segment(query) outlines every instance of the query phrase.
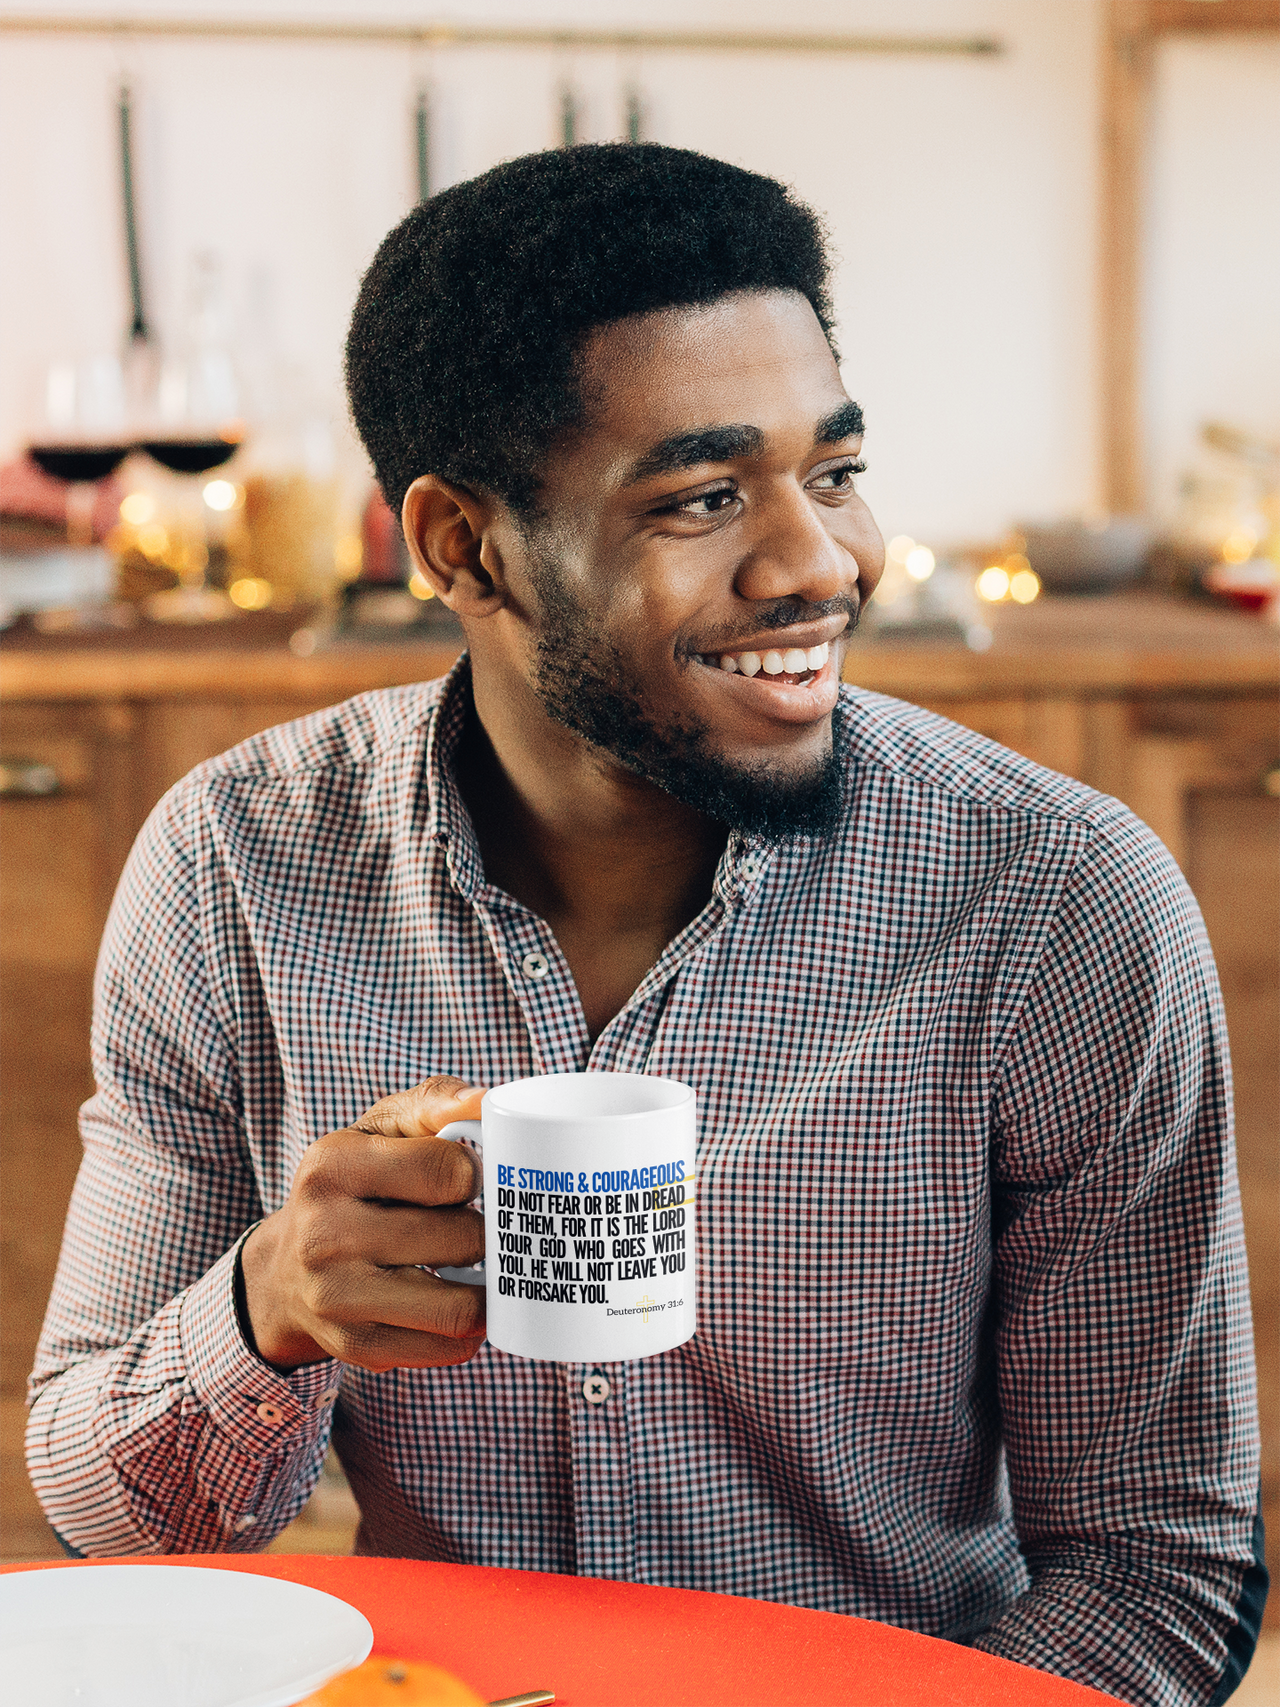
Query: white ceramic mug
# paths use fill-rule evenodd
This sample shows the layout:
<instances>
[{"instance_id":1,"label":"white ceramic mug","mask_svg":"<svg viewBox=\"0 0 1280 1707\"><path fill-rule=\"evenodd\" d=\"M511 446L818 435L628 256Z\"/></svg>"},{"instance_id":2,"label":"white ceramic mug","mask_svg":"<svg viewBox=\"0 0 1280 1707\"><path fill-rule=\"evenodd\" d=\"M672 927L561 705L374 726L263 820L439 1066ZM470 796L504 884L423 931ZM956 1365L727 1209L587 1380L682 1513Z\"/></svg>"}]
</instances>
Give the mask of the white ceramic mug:
<instances>
[{"instance_id":1,"label":"white ceramic mug","mask_svg":"<svg viewBox=\"0 0 1280 1707\"><path fill-rule=\"evenodd\" d=\"M472 1270L438 1269L445 1279L486 1284L489 1343L514 1355L558 1362L602 1362L647 1357L681 1345L695 1333L695 1096L691 1088L676 1081L643 1075L600 1072L538 1076L492 1088L483 1097L480 1121L451 1122L439 1136L464 1142L483 1154L486 1263Z\"/></svg>"}]
</instances>

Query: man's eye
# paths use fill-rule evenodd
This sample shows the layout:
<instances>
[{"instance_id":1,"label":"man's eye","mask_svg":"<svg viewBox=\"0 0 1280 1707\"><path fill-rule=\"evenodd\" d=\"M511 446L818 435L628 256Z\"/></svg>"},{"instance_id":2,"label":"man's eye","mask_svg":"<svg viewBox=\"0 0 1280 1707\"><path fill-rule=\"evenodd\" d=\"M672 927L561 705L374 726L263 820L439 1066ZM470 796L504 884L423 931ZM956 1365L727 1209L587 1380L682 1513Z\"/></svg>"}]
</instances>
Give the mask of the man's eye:
<instances>
[{"instance_id":1,"label":"man's eye","mask_svg":"<svg viewBox=\"0 0 1280 1707\"><path fill-rule=\"evenodd\" d=\"M854 477L866 471L865 461L857 460L826 470L808 483L810 489L849 492L854 489Z\"/></svg>"},{"instance_id":2,"label":"man's eye","mask_svg":"<svg viewBox=\"0 0 1280 1707\"><path fill-rule=\"evenodd\" d=\"M703 493L667 507L662 513L682 515L698 519L717 514L737 501L738 494L734 488L721 488Z\"/></svg>"}]
</instances>

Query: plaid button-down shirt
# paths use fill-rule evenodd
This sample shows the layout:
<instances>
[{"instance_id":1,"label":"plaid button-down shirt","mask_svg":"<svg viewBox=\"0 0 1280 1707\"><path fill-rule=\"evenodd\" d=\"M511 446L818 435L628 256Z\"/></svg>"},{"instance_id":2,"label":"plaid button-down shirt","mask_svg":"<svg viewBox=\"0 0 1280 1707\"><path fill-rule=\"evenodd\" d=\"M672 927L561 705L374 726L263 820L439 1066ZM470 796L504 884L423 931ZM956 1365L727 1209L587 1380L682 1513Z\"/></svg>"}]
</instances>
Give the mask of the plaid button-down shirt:
<instances>
[{"instance_id":1,"label":"plaid button-down shirt","mask_svg":"<svg viewBox=\"0 0 1280 1707\"><path fill-rule=\"evenodd\" d=\"M362 1508L361 1550L693 1586L857 1614L963 1640L1142 1702L1207 1702L1247 1640L1258 1469L1253 1374L1221 1008L1202 924L1176 868L1153 836L1119 804L919 709L847 688L836 711L848 730L848 808L838 834L766 846L731 837L708 901L592 1045L569 969L546 922L488 883L451 769L470 694L466 661L443 683L374 693L254 738L193 772L152 814L123 877L99 963L94 1040L98 1093L83 1111L84 1157L34 1379L29 1462L51 1522L89 1555L262 1548L313 1489L331 1431ZM483 1084L582 1068L647 1072L690 1082L698 1094L698 1334L651 1360L606 1365L608 1400L586 1402L587 1368L520 1360L486 1346L464 1367L370 1373L328 1362L281 1377L248 1351L237 1322L233 1269L244 1230L281 1204L307 1144L432 1071Z\"/></svg>"}]
</instances>

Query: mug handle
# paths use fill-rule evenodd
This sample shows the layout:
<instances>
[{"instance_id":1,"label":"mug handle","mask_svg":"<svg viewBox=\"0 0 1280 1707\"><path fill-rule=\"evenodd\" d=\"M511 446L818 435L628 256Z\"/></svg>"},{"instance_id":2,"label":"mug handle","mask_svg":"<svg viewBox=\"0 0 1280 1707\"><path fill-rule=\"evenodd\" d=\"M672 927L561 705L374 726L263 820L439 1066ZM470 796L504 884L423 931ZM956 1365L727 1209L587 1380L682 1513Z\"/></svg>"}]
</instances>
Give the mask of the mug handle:
<instances>
[{"instance_id":1,"label":"mug handle","mask_svg":"<svg viewBox=\"0 0 1280 1707\"><path fill-rule=\"evenodd\" d=\"M450 1123L437 1134L439 1138L460 1142L482 1160L483 1151L481 1122L477 1120L465 1120ZM438 1277L450 1282L482 1286L486 1284L485 1264L483 1259L479 1264L465 1268L440 1267L434 1270ZM471 1202L478 1201L483 1188Z\"/></svg>"}]
</instances>

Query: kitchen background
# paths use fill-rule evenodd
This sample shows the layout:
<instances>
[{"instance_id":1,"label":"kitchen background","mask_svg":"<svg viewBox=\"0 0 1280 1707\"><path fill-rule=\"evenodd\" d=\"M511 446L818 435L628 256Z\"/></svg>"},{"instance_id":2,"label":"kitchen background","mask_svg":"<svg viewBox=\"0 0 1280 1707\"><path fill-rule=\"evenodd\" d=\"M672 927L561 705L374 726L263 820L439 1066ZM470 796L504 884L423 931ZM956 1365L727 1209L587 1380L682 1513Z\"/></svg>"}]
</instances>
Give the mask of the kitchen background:
<instances>
[{"instance_id":1,"label":"kitchen background","mask_svg":"<svg viewBox=\"0 0 1280 1707\"><path fill-rule=\"evenodd\" d=\"M21 1382L74 1162L74 1104L83 1091L87 969L122 851L154 796L189 764L257 727L381 681L437 673L453 639L412 601L341 400L340 355L353 294L379 240L420 194L534 148L629 134L704 150L787 179L826 215L840 259L836 299L847 387L868 411L866 496L895 549L879 635L854 670L860 680L918 699L1123 796L1164 834L1197 886L1224 969L1251 1144L1246 1170L1258 1309L1275 1310L1274 954L1257 943L1276 904L1274 727L1277 447L1280 441L1280 3L1262 0L713 0L453 1L446 23L565 34L562 41L451 42L419 5L135 0L125 28L115 6L0 8L0 509L0 695L6 704L4 981L22 991L7 1028L15 1066L5 1107L11 1202L48 1201L47 1230L18 1213L4 1234L10 1293L20 1316L4 1378L7 1553L46 1545L17 1464ZM222 440L223 463L182 476L135 452L105 488L67 487L20 460L27 446L93 436L93 389L124 440ZM139 273L147 339L136 340L121 197L120 88L128 87ZM573 32L702 32L707 45L581 44ZM77 1062L53 1125L39 1098L69 1049ZM806 37L806 51L757 52L740 40L753 32ZM1269 1484L1276 1491L1274 1356L1268 1352ZM242 35L163 33L204 19L244 23ZM1101 532L1108 511L1140 511L1146 526ZM1138 591L1101 595L1107 577L1141 576ZM386 26L388 40L322 34Z\"/></svg>"},{"instance_id":2,"label":"kitchen background","mask_svg":"<svg viewBox=\"0 0 1280 1707\"><path fill-rule=\"evenodd\" d=\"M555 7L470 0L449 15L470 22L669 28L998 41L1002 53L783 54L360 42L15 34L0 37L0 183L7 254L0 280L0 446L12 451L29 435L41 363L117 350L130 315L121 228L116 99L121 78L132 84L141 265L156 332L167 349L184 339L195 258L221 263L228 340L244 354L276 356L337 426L344 421L338 361L354 289L379 240L417 196L414 106L427 89L433 189L562 138L561 92L573 90L583 140L625 135L627 90L638 93L646 136L715 153L788 180L827 215L842 263L836 291L848 386L869 413L867 494L886 531L940 541L995 538L1014 517L1058 517L1105 508L1099 421L1098 220L1102 6L1091 0L855 0L781 9L771 0L564 1ZM1143 357L1149 501L1162 517L1175 513L1179 477L1199 459L1199 424L1210 417L1275 435L1280 384L1280 227L1273 178L1280 147L1280 39L1171 36L1155 49L1146 217ZM421 23L423 8L392 0L373 9L285 2L204 10L248 18ZM140 0L131 16L199 17L196 5ZM83 4L41 11L111 19L112 7Z\"/></svg>"}]
</instances>

